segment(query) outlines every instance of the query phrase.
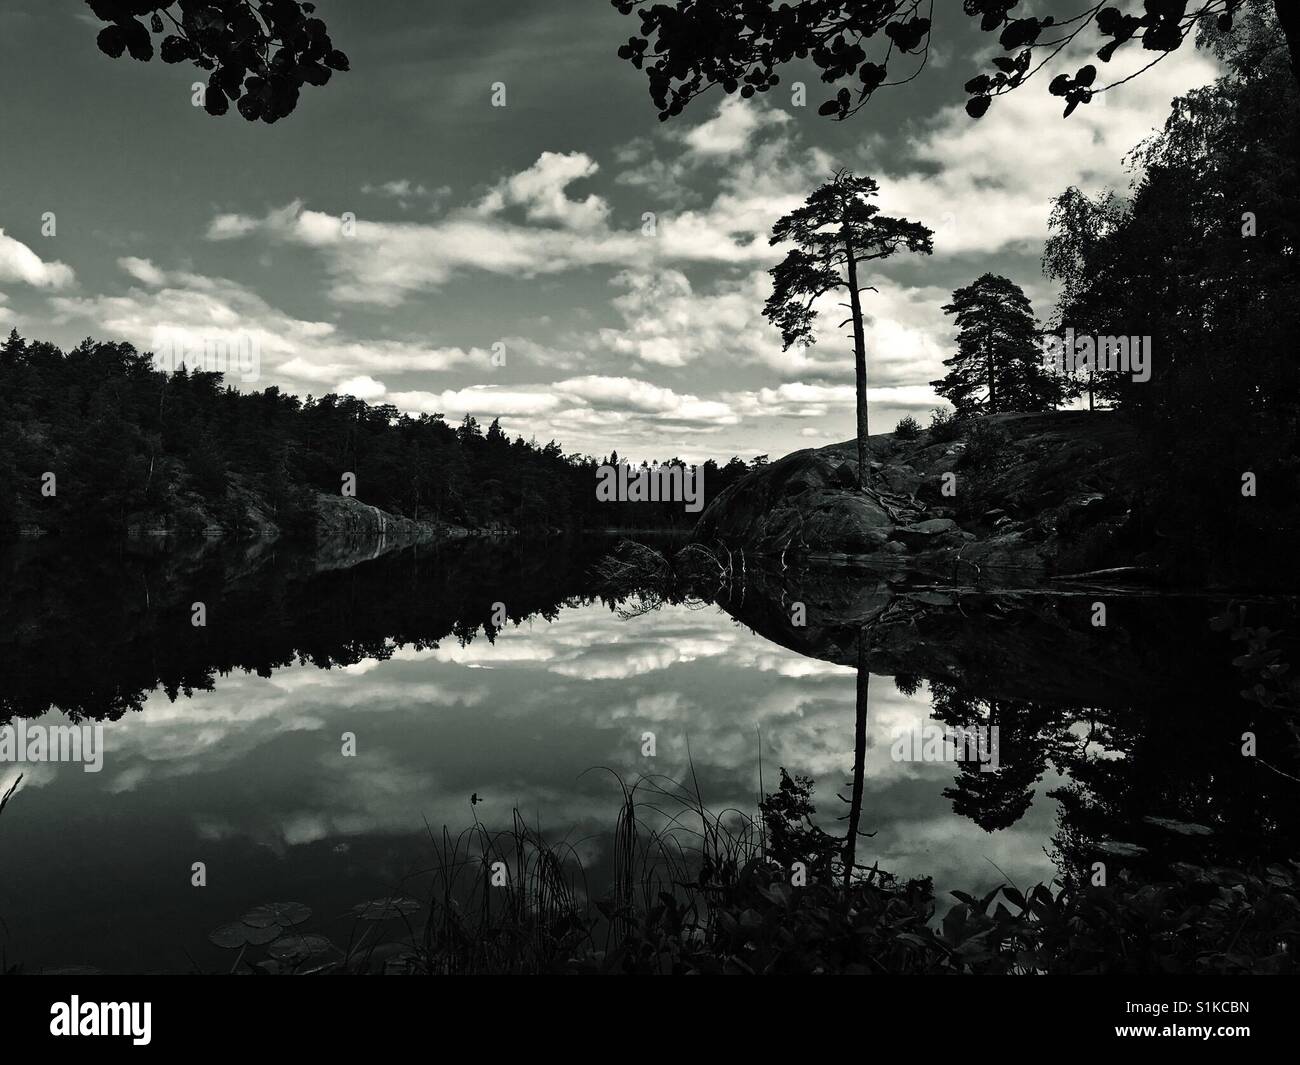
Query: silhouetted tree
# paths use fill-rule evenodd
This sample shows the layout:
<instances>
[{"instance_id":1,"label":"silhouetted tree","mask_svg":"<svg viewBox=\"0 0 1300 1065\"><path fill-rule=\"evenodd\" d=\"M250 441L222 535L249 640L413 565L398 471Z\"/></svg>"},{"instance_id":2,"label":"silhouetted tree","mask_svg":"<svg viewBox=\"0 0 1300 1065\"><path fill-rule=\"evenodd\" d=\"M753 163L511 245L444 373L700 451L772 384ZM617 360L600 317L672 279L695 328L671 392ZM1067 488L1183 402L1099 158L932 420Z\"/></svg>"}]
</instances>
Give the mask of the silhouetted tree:
<instances>
[{"instance_id":1,"label":"silhouetted tree","mask_svg":"<svg viewBox=\"0 0 1300 1065\"><path fill-rule=\"evenodd\" d=\"M1038 411L1054 409L1061 395L1061 383L1044 369L1039 342L1039 333L1030 302L1018 285L1003 276L986 273L970 285L954 291L952 302L944 306L944 312L954 316L958 331L958 351L943 363L950 369L941 381L930 382L938 394L951 402L959 417L1015 411Z\"/></svg>"},{"instance_id":2,"label":"silhouetted tree","mask_svg":"<svg viewBox=\"0 0 1300 1065\"><path fill-rule=\"evenodd\" d=\"M679 114L689 101L714 85L747 98L779 84L778 68L794 60L811 60L828 84L849 82L819 108L821 114L843 119L859 110L879 88L909 83L923 70L930 49L932 0L685 0L637 8L636 0L612 0L613 6L625 15L638 12L640 31L619 48L618 55L647 73L650 93L662 120ZM964 0L963 7L984 32L996 33L1004 54L992 58L993 70L966 81L967 112L976 119L986 112L993 97L1013 91L1037 73L1049 58L1090 35L1105 40L1095 55L1107 63L1119 48L1135 40L1157 56L1144 70L1180 47L1190 34L1227 30L1247 0L1147 0L1141 12L1090 3L1071 15L1012 17L1019 0ZM1072 75L1059 74L1048 90L1066 100L1065 115L1130 77L1097 86L1097 68L1089 63ZM1292 0L1258 0L1257 7L1274 6L1285 34L1296 79L1300 82L1300 6ZM875 44L877 53L869 59L866 47Z\"/></svg>"},{"instance_id":3,"label":"silhouetted tree","mask_svg":"<svg viewBox=\"0 0 1300 1065\"><path fill-rule=\"evenodd\" d=\"M157 52L165 64L189 62L210 73L204 100L206 112L215 116L225 115L232 100L245 120L272 123L294 111L303 84L326 85L334 71L348 71L349 58L334 47L324 21L313 16L317 5L291 0L164 0L87 0L88 7L108 25L97 34L98 49L116 59L127 53L134 59L148 62L155 54L153 35L163 35Z\"/></svg>"},{"instance_id":4,"label":"silhouetted tree","mask_svg":"<svg viewBox=\"0 0 1300 1065\"><path fill-rule=\"evenodd\" d=\"M1080 333L1109 337L1148 337L1151 345L1151 375L1146 382L1120 372L1097 374L1096 394L1122 409L1147 433L1144 445L1162 472L1137 509L1182 561L1182 576L1202 580L1208 568L1245 564L1241 544L1260 565L1289 555L1286 509L1300 468L1300 365L1295 358L1295 338L1300 329L1300 272L1295 268L1300 239L1300 205L1295 192L1300 166L1300 89L1289 71L1274 18L1253 7L1213 46L1229 72L1217 81L1176 99L1164 128L1133 152L1142 175L1123 211L1111 210L1100 230L1094 223L1098 208L1057 212L1058 247L1066 249L1067 274L1057 317ZM1241 492L1244 470L1277 489L1247 500Z\"/></svg>"},{"instance_id":5,"label":"silhouetted tree","mask_svg":"<svg viewBox=\"0 0 1300 1065\"><path fill-rule=\"evenodd\" d=\"M901 250L930 254L932 231L918 223L881 215L871 200L879 190L875 180L842 171L811 194L803 206L778 220L773 229L771 245L792 242L795 246L771 272L774 289L763 312L781 331L785 350L795 343L814 344L815 301L827 293L846 290L850 315L841 325L852 322L856 378L858 489L869 485L865 334L860 294L874 287L859 285L859 271L863 263L886 258Z\"/></svg>"}]
</instances>

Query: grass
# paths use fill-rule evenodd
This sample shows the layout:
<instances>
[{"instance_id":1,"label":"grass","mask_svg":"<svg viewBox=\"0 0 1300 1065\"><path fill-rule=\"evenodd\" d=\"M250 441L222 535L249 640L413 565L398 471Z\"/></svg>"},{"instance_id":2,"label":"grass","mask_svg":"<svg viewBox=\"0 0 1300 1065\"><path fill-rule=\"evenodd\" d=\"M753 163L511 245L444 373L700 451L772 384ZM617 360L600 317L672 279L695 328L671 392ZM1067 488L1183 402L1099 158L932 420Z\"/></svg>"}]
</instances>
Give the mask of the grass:
<instances>
[{"instance_id":1,"label":"grass","mask_svg":"<svg viewBox=\"0 0 1300 1065\"><path fill-rule=\"evenodd\" d=\"M1175 865L1170 880L1142 881L1120 874L1110 885L1036 886L1024 892L1007 883L980 897L953 891L958 901L939 920L929 878L902 881L874 866L844 871L845 842L813 824L812 781L782 772L780 787L761 801L758 815L707 809L696 786L648 778L622 788L604 891L593 895L577 846L551 843L516 812L511 827L496 833L478 823L456 836L430 833L436 856L424 894L423 922L404 918L405 935L396 942L351 944L335 965L308 971L380 971L371 961L380 950L385 972L415 974L789 974L1294 973L1300 940L1300 865L1294 862L1247 870Z\"/></svg>"}]
</instances>

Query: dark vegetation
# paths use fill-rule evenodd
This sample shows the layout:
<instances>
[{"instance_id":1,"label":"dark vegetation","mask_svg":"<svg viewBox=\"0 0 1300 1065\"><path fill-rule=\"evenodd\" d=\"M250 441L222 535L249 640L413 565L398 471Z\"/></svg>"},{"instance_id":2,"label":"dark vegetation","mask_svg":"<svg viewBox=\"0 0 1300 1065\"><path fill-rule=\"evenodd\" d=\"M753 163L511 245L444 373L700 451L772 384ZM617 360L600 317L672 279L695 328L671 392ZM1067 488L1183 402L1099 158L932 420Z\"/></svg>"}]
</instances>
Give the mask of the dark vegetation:
<instances>
[{"instance_id":1,"label":"dark vegetation","mask_svg":"<svg viewBox=\"0 0 1300 1065\"><path fill-rule=\"evenodd\" d=\"M862 109L879 89L911 83L927 64L932 37L933 0L798 0L681 0L638 7L636 0L610 0L619 13L640 18L639 32L618 49L618 56L647 74L649 92L662 121L680 114L690 101L715 86L748 98L781 84L779 69L798 61L815 67L823 83L840 86L818 113L842 120ZM966 81L967 113L974 119L986 113L994 97L1005 95L1029 81L1054 55L1076 43L1102 41L1095 55L1105 65L1119 49L1139 44L1154 55L1143 71L1181 47L1188 37L1230 31L1248 0L1147 0L1143 3L1085 4L1058 15L1035 16L1016 11L1020 0L963 0L962 8L983 33L995 33L1002 53L991 58L992 70ZM1073 75L1059 74L1047 86L1049 92L1065 101L1064 115L1131 79L1132 75L1099 84L1097 66L1087 63ZM1258 0L1254 7L1275 14L1287 36L1282 48L1300 82L1300 12L1290 0Z\"/></svg>"},{"instance_id":2,"label":"dark vegetation","mask_svg":"<svg viewBox=\"0 0 1300 1065\"><path fill-rule=\"evenodd\" d=\"M517 813L512 828L495 832L480 823L457 835L432 836L433 868L400 884L399 893L361 903L336 921L337 939L293 927L309 919L312 910L298 903L267 904L210 933L209 941L237 953L231 971L284 975L354 972L394 975L524 974L749 975L872 974L1133 975L1294 974L1300 938L1300 862L1253 862L1247 869L1178 861L1158 880L1121 871L1110 884L1074 882L1021 889L1006 883L979 895L957 890L941 909L928 877L904 881L874 866L843 881L841 841L814 824L813 781L780 771L780 787L760 801L758 815L708 809L697 792L668 780L646 779L624 789L614 836L613 884L595 897L574 847L549 841Z\"/></svg>"},{"instance_id":3,"label":"dark vegetation","mask_svg":"<svg viewBox=\"0 0 1300 1065\"><path fill-rule=\"evenodd\" d=\"M1090 384L1098 399L1126 411L1143 432L1149 467L1160 472L1143 494L1133 518L1169 543L1178 570L1202 574L1220 559L1249 554L1290 563L1294 553L1289 515L1300 490L1300 365L1294 355L1300 330L1300 200L1295 193L1300 167L1300 96L1275 24L1267 18L1243 19L1235 32L1209 41L1230 69L1226 78L1177 99L1164 129L1134 151L1145 170L1129 201L1117 203L1108 195L1090 204L1074 189L1060 197L1043 265L1065 288L1054 321L1086 334L1153 337L1152 380L1137 384L1124 374L1097 374ZM1259 486L1257 496L1243 498L1243 476L1253 472Z\"/></svg>"},{"instance_id":4,"label":"dark vegetation","mask_svg":"<svg viewBox=\"0 0 1300 1065\"><path fill-rule=\"evenodd\" d=\"M97 35L97 45L108 57L150 61L155 55L153 36L161 37L157 53L168 64L190 63L209 74L203 101L205 110L214 117L226 114L232 100L245 120L273 123L294 111L303 85L324 86L334 73L350 70L349 58L334 46L325 23L315 16L316 4L284 0L86 0L93 14L107 24Z\"/></svg>"},{"instance_id":5,"label":"dark vegetation","mask_svg":"<svg viewBox=\"0 0 1300 1065\"><path fill-rule=\"evenodd\" d=\"M595 493L598 465L619 460L564 454L559 444L509 439L494 420L485 431L471 415L454 427L437 414L412 417L389 405L371 405L346 395L301 399L273 387L249 394L224 386L218 373L154 370L151 358L127 344L86 341L67 353L48 343L25 341L14 332L0 347L0 540L28 527L63 535L120 535L133 526L145 525L194 534L213 521L231 534L251 533L241 501L247 492L265 502L283 533L307 537L312 530L312 493L340 493L344 473L355 473L357 499L395 514L473 527L506 526L527 532L603 528L688 529L695 518L678 502L599 502ZM751 469L735 457L722 467L710 460L702 466L705 502ZM45 473L56 474L55 495L41 493Z\"/></svg>"}]
</instances>

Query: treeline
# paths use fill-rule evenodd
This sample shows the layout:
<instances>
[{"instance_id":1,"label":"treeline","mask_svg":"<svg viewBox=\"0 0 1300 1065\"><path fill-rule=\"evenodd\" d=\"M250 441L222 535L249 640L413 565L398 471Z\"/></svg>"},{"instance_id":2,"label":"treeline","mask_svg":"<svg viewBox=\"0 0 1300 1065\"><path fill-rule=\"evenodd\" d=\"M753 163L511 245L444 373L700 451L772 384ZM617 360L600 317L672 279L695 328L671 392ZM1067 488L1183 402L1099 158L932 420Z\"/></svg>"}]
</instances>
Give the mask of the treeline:
<instances>
[{"instance_id":1,"label":"treeline","mask_svg":"<svg viewBox=\"0 0 1300 1065\"><path fill-rule=\"evenodd\" d=\"M484 430L472 415L453 427L440 414L413 416L343 395L301 399L273 387L246 394L224 385L220 373L156 370L151 357L124 343L86 341L67 353L49 343L24 340L14 331L0 350L0 537L12 537L28 526L56 534L120 535L132 527L159 527L185 535L215 524L234 534L250 533L249 499L262 501L285 535L308 537L314 527L313 492L340 493L345 474L354 474L357 499L399 515L478 528L504 526L524 531L598 529L690 529L697 515L685 512L682 502L598 502L595 491L598 465L619 459L564 454L560 444L509 439L495 420ZM710 460L704 467L705 502L751 468L735 457L723 467Z\"/></svg>"}]
</instances>

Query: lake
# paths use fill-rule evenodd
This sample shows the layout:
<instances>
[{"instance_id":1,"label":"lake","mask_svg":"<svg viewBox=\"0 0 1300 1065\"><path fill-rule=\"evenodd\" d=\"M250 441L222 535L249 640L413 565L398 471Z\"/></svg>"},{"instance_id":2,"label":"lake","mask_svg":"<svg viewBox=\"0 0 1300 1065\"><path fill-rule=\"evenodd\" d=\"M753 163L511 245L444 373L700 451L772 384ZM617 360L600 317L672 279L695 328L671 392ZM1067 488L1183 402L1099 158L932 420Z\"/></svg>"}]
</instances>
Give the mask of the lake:
<instances>
[{"instance_id":1,"label":"lake","mask_svg":"<svg viewBox=\"0 0 1300 1065\"><path fill-rule=\"evenodd\" d=\"M950 892L1090 875L1095 862L1146 869L1188 859L1229 864L1296 853L1298 822L1291 739L1285 723L1241 696L1234 643L1208 626L1227 598L946 588L913 575L840 569L758 574L711 597L618 601L595 583L590 568L614 541L481 542L408 550L340 569L290 551L132 554L28 548L0 557L0 722L102 724L104 765L0 764L0 793L22 773L24 782L0 816L0 914L5 962L28 971L89 967L109 971L223 971L234 961L207 933L267 901L296 901L313 910L312 929L345 941L356 904L391 895L423 897L442 828L508 827L516 813L583 862L594 895L605 881L623 782L688 782L711 808L752 812L785 770L816 780L817 825L842 837L856 768L862 792L858 861L906 877L932 876L940 908ZM949 761L927 739L952 725L998 729L997 767ZM1294 600L1251 602L1250 617L1287 628ZM1242 756L1242 735L1256 734L1260 757ZM206 885L194 886L194 863L204 863Z\"/></svg>"}]
</instances>

